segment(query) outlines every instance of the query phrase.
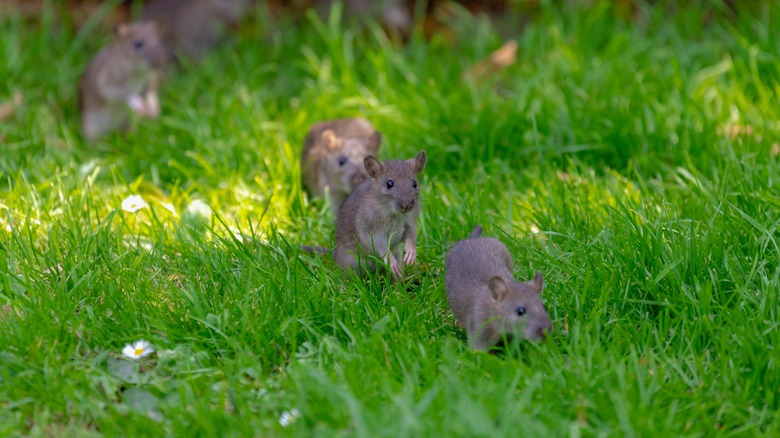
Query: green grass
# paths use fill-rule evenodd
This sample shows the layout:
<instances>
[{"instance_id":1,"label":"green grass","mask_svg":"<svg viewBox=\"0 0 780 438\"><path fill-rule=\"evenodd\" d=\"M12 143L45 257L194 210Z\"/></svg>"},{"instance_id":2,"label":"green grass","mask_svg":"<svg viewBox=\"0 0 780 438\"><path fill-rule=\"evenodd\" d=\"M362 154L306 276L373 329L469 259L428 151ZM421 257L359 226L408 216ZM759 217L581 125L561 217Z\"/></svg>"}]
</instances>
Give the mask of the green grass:
<instances>
[{"instance_id":1,"label":"green grass","mask_svg":"<svg viewBox=\"0 0 780 438\"><path fill-rule=\"evenodd\" d=\"M513 35L519 42L518 63L481 85L462 85L460 73L501 45L502 38L483 20L466 20L453 27L454 41L438 35L427 41L416 35L404 48L389 42L375 29L344 28L335 22L271 20L262 10L201 65L171 77L162 94L163 116L89 147L77 135L76 82L89 57L107 40L96 21L79 30L48 8L37 25L13 15L0 18L0 100L20 90L26 99L13 118L0 125L0 435L65 436L105 435L250 436L766 436L780 434L780 300L780 159L772 147L780 141L780 42L771 24L780 22L779 8L743 8L733 17L717 1L703 10L641 6L635 20L597 0L592 7L540 6L533 22ZM377 278L344 282L330 260L298 253L298 244L332 244L332 226L321 202L309 200L302 190L298 162L305 132L314 121L361 114L385 134L380 158L410 157L422 148L427 151L418 257L406 284L387 285ZM477 223L508 244L519 280L544 271L546 307L554 320L555 335L544 344L514 345L498 356L471 352L448 307L443 282L445 252ZM151 341L158 353L139 364L120 358L123 345L141 338ZM123 198L140 193L150 206L133 214L120 209ZM279 425L280 414L296 407L302 416L286 429ZM198 199L212 207L213 214L200 214L189 206Z\"/></svg>"}]
</instances>

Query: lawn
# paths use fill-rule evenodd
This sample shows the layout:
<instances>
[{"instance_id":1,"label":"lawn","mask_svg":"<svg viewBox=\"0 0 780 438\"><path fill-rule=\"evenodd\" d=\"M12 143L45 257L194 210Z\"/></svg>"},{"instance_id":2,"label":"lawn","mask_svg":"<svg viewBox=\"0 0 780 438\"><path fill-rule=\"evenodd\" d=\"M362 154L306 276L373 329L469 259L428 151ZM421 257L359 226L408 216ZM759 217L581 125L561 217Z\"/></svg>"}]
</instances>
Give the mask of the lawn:
<instances>
[{"instance_id":1,"label":"lawn","mask_svg":"<svg viewBox=\"0 0 780 438\"><path fill-rule=\"evenodd\" d=\"M418 31L406 45L391 43L375 25L363 28L308 16L299 21L272 18L260 7L229 41L196 66L187 66L169 79L161 93L162 117L137 121L133 130L88 146L78 134L77 81L89 58L111 38L96 19L79 28L49 7L33 22L12 14L0 17L0 103L20 92L24 101L0 125L0 436L111 436L767 436L780 434L780 230L780 8L757 4L731 12L718 0L699 8L638 5L634 12L598 0L563 6L540 2L526 27L495 30L487 20L464 18L426 39ZM369 118L384 136L380 159L408 158L425 149L418 258L404 283L388 284L376 276L343 278L330 259L299 252L299 244L332 245L334 236L329 208L301 190L299 158L307 128L316 121L358 115ZM538 269L546 276L543 299L556 329L543 344L514 343L495 355L471 351L446 302L444 254L476 224L506 243L514 259L515 278L528 281ZM518 42L517 63L478 83L461 81L462 73L512 37ZM157 352L136 362L122 357L124 345L147 339ZM148 205L134 212L122 210L123 199L139 194Z\"/></svg>"}]
</instances>

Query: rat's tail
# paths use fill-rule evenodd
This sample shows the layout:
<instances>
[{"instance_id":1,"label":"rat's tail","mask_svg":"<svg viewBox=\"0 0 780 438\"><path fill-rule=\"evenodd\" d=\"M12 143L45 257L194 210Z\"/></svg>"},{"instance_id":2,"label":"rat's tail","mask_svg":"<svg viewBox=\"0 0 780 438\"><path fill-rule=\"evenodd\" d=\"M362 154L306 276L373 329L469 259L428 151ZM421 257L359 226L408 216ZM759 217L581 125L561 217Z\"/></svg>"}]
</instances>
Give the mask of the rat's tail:
<instances>
[{"instance_id":1,"label":"rat's tail","mask_svg":"<svg viewBox=\"0 0 780 438\"><path fill-rule=\"evenodd\" d=\"M480 225L476 225L472 231L469 236L469 238L476 238L480 237L481 234L483 229Z\"/></svg>"},{"instance_id":2,"label":"rat's tail","mask_svg":"<svg viewBox=\"0 0 780 438\"><path fill-rule=\"evenodd\" d=\"M314 246L302 245L298 247L302 250L312 254L328 254L332 251L331 250L327 248L319 246Z\"/></svg>"}]
</instances>

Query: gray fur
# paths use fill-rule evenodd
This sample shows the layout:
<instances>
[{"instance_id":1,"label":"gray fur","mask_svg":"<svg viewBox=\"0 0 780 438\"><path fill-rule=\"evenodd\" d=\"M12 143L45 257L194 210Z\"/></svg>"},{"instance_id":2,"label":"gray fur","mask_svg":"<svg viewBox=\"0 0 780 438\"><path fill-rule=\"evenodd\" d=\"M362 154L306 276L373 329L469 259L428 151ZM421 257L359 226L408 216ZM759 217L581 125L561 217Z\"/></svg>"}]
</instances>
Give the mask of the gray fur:
<instances>
[{"instance_id":1,"label":"gray fur","mask_svg":"<svg viewBox=\"0 0 780 438\"><path fill-rule=\"evenodd\" d=\"M445 284L450 306L456 318L466 329L470 344L477 350L485 350L493 346L503 337L519 333L524 339L533 340L544 338L552 329L551 321L540 299L543 286L542 272L538 272L533 280L526 282L516 282L512 275L512 259L505 245L496 239L487 237L471 237L455 244L447 255ZM518 316L518 309L521 305L527 311L523 316ZM471 236L478 236L482 228L477 226Z\"/></svg>"},{"instance_id":2,"label":"gray fur","mask_svg":"<svg viewBox=\"0 0 780 438\"><path fill-rule=\"evenodd\" d=\"M370 155L377 155L381 142L381 135L367 120L360 118L350 118L314 123L306 137L301 160L302 178L304 186L312 196L323 197L328 193L333 211L337 213L345 198L358 186L369 178L364 165L364 159Z\"/></svg>"},{"instance_id":3,"label":"gray fur","mask_svg":"<svg viewBox=\"0 0 780 438\"><path fill-rule=\"evenodd\" d=\"M366 157L365 166L371 179L358 187L348 197L340 209L336 223L336 247L333 254L336 262L345 269L375 270L377 266L365 256L374 256L389 263L392 271L398 279L402 278L402 263L412 265L416 259L417 219L420 211L418 174L424 169L426 158L425 152L421 151L415 158L407 160L394 160L381 163L372 156ZM401 259L401 243L404 244L405 256ZM393 188L386 188L389 180L393 181Z\"/></svg>"}]
</instances>

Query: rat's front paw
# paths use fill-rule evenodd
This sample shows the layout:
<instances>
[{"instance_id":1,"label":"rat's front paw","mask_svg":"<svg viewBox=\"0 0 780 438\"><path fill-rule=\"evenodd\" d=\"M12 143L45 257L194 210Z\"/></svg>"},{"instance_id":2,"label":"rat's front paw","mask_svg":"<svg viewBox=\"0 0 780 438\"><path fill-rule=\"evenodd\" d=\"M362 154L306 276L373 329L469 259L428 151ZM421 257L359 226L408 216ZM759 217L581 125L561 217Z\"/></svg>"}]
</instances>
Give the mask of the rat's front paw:
<instances>
[{"instance_id":1,"label":"rat's front paw","mask_svg":"<svg viewBox=\"0 0 780 438\"><path fill-rule=\"evenodd\" d=\"M397 260L393 257L390 262L390 267L392 271L396 276L399 280L402 279L402 274L401 267Z\"/></svg>"},{"instance_id":2,"label":"rat's front paw","mask_svg":"<svg viewBox=\"0 0 780 438\"><path fill-rule=\"evenodd\" d=\"M127 97L127 103L130 109L134 112L140 115L145 115L146 111L146 104L142 97L137 95Z\"/></svg>"},{"instance_id":3,"label":"rat's front paw","mask_svg":"<svg viewBox=\"0 0 780 438\"><path fill-rule=\"evenodd\" d=\"M405 252L404 261L406 265L411 265L415 263L417 253L416 248L413 244L408 244L408 242L405 246Z\"/></svg>"}]
</instances>

